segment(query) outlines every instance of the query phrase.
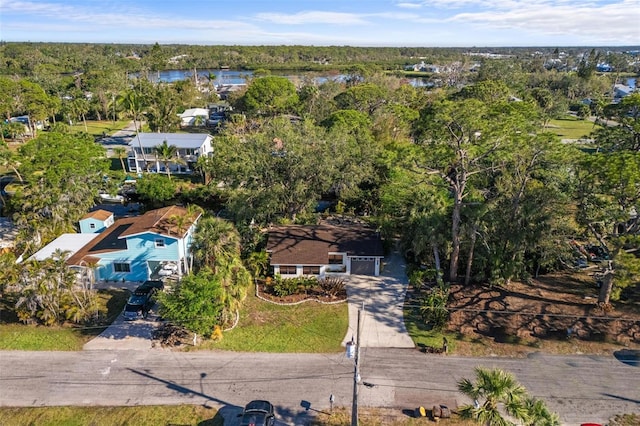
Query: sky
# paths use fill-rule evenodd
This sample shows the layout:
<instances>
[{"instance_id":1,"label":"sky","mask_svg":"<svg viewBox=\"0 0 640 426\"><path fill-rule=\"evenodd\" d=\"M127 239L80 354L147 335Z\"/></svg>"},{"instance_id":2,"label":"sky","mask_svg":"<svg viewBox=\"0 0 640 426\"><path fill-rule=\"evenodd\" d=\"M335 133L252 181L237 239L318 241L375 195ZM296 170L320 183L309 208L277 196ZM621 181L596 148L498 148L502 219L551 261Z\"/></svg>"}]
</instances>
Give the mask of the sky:
<instances>
[{"instance_id":1,"label":"sky","mask_svg":"<svg viewBox=\"0 0 640 426\"><path fill-rule=\"evenodd\" d=\"M640 0L322 0L55 0L0 0L0 41L59 42L228 45L400 46L446 47L539 46L640 46Z\"/></svg>"}]
</instances>

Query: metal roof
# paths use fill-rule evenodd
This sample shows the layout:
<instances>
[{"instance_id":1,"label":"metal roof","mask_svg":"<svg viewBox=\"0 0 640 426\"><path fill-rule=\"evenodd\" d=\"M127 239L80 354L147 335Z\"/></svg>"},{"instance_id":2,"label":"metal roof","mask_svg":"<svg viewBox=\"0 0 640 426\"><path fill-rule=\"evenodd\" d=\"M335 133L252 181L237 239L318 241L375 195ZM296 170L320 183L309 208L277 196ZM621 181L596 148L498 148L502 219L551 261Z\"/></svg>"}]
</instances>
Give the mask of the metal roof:
<instances>
[{"instance_id":1,"label":"metal roof","mask_svg":"<svg viewBox=\"0 0 640 426\"><path fill-rule=\"evenodd\" d=\"M211 135L204 133L140 133L132 138L128 146L135 147L151 148L162 145L164 141L167 141L168 145L173 145L178 148L187 149L195 149L199 148L205 144L211 142Z\"/></svg>"},{"instance_id":2,"label":"metal roof","mask_svg":"<svg viewBox=\"0 0 640 426\"><path fill-rule=\"evenodd\" d=\"M63 234L31 256L29 260L34 260L42 261L51 257L56 250L59 250L67 252L67 259L79 251L94 239L100 235L96 233L76 233L78 234L66 233L68 234Z\"/></svg>"}]
</instances>

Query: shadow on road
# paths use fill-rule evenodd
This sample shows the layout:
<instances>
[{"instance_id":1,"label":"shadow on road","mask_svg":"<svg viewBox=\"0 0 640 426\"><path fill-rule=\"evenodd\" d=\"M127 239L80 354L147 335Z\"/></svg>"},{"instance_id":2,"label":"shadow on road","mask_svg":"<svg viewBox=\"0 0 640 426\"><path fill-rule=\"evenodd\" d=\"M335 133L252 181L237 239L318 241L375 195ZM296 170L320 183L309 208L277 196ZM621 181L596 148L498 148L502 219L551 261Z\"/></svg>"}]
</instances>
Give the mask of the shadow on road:
<instances>
[{"instance_id":1,"label":"shadow on road","mask_svg":"<svg viewBox=\"0 0 640 426\"><path fill-rule=\"evenodd\" d=\"M206 394L201 391L190 389L175 383L152 375L145 372L130 368L127 369L134 373L139 375L161 383L165 384L168 389L173 390L181 394L199 396L204 398L217 404L224 405L231 408L240 409L241 411L241 408L227 402Z\"/></svg>"},{"instance_id":2,"label":"shadow on road","mask_svg":"<svg viewBox=\"0 0 640 426\"><path fill-rule=\"evenodd\" d=\"M602 395L624 401L631 402L636 404L640 404L640 400L632 399L620 396L607 393L603 393Z\"/></svg>"},{"instance_id":3,"label":"shadow on road","mask_svg":"<svg viewBox=\"0 0 640 426\"><path fill-rule=\"evenodd\" d=\"M622 349L624 350L614 351L614 357L621 362L628 365L635 367L640 367L640 350L636 350Z\"/></svg>"}]
</instances>

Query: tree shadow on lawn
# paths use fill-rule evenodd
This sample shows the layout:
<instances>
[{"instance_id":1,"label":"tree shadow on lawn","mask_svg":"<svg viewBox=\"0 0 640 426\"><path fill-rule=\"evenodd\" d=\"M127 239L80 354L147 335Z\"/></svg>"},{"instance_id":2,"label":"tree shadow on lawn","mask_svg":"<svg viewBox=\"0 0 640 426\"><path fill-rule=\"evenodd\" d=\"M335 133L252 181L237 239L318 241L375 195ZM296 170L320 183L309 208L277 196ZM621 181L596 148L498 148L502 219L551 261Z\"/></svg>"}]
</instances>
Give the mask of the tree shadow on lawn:
<instances>
[{"instance_id":1,"label":"tree shadow on lawn","mask_svg":"<svg viewBox=\"0 0 640 426\"><path fill-rule=\"evenodd\" d=\"M85 327L81 328L81 333L85 336L94 337L99 335L107 329L118 317L122 312L131 293L125 289L102 289L98 290L98 296L102 301L107 300L103 307L106 308L106 312L101 308L99 316L93 326Z\"/></svg>"},{"instance_id":2,"label":"tree shadow on lawn","mask_svg":"<svg viewBox=\"0 0 640 426\"><path fill-rule=\"evenodd\" d=\"M0 298L0 324L4 324L21 323L18 318L15 308L15 306L17 299L17 295L11 294L3 294L2 298Z\"/></svg>"}]
</instances>

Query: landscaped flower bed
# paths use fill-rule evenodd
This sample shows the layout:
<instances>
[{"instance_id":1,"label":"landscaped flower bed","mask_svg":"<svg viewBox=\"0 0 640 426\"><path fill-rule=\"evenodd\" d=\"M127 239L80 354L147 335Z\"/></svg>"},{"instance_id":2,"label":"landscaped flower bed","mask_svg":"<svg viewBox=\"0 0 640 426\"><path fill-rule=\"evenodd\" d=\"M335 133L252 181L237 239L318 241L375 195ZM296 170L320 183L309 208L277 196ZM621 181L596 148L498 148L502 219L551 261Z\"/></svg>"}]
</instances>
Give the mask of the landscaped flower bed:
<instances>
[{"instance_id":1,"label":"landscaped flower bed","mask_svg":"<svg viewBox=\"0 0 640 426\"><path fill-rule=\"evenodd\" d=\"M296 303L308 300L315 300L323 302L336 302L346 300L346 285L344 279L337 277L329 277L317 278L313 276L304 276L289 278L284 278L277 275L274 277L268 277L263 280L259 280L257 284L258 296L270 301L281 303Z\"/></svg>"}]
</instances>

